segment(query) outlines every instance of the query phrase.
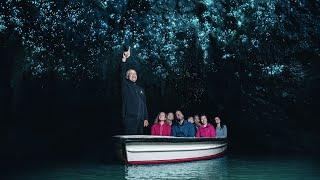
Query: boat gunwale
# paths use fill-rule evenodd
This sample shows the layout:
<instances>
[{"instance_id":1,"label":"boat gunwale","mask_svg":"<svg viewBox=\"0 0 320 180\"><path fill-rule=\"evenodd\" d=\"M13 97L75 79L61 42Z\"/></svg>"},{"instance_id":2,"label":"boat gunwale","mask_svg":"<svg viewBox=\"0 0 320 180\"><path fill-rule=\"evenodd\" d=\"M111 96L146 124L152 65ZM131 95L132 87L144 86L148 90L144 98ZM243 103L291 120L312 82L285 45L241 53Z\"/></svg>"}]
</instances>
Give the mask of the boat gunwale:
<instances>
[{"instance_id":1,"label":"boat gunwale","mask_svg":"<svg viewBox=\"0 0 320 180\"><path fill-rule=\"evenodd\" d=\"M186 142L219 142L219 143L223 142L227 143L227 138L219 138L197 137L154 137L156 138L148 137L149 138L143 137L127 137L115 136L113 137L125 143L134 142L170 142L174 143L179 142L183 143Z\"/></svg>"}]
</instances>

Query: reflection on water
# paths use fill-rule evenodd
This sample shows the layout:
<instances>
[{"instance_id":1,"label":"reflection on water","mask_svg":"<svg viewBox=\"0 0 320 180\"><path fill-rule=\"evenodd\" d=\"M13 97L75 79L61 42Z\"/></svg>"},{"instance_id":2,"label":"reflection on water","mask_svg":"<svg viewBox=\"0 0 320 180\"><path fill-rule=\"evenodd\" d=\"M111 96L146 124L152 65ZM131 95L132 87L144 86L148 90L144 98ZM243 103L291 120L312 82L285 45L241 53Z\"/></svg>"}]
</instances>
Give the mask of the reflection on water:
<instances>
[{"instance_id":1,"label":"reflection on water","mask_svg":"<svg viewBox=\"0 0 320 180\"><path fill-rule=\"evenodd\" d=\"M35 168L30 168L22 172L15 172L6 178L0 177L0 179L43 180L49 179L58 180L116 180L120 179L135 180L142 180L146 179L150 180L157 179L168 179L185 180L189 179L212 180L223 180L234 179L238 180L257 179L301 179L306 180L319 179L320 175L320 160L314 157L296 156L273 156L269 157L264 155L258 156L233 156L227 155L225 157L211 160L172 164L152 165L142 165L128 166L121 164L105 164L101 163L95 164L76 164L72 165L68 164L61 165L57 165L57 167Z\"/></svg>"},{"instance_id":2,"label":"reflection on water","mask_svg":"<svg viewBox=\"0 0 320 180\"><path fill-rule=\"evenodd\" d=\"M4 179L23 180L48 180L46 179L55 180L95 180L124 179L124 165L117 165L95 164L90 164L70 165L63 166L42 168L33 170L29 170L26 172L14 175ZM3 180L2 179L0 175L0 179Z\"/></svg>"},{"instance_id":3,"label":"reflection on water","mask_svg":"<svg viewBox=\"0 0 320 180\"><path fill-rule=\"evenodd\" d=\"M158 179L225 179L228 177L227 156L222 158L205 161L199 161L184 163L173 164L153 165L149 165L127 166L125 170L126 171L125 175L126 179L130 180L134 180L151 179L149 180Z\"/></svg>"}]
</instances>

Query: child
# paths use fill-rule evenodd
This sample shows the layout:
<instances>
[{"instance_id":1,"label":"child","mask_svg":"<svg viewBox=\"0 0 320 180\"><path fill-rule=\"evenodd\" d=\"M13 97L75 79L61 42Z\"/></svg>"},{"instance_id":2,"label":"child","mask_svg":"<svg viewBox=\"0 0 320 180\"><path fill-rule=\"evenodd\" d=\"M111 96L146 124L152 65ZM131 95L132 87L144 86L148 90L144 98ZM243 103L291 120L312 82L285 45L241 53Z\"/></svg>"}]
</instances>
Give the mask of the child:
<instances>
[{"instance_id":1,"label":"child","mask_svg":"<svg viewBox=\"0 0 320 180\"><path fill-rule=\"evenodd\" d=\"M196 134L196 137L214 137L216 136L216 132L214 127L209 122L208 124L207 117L204 115L202 115L201 118L202 126L200 126Z\"/></svg>"},{"instance_id":2,"label":"child","mask_svg":"<svg viewBox=\"0 0 320 180\"><path fill-rule=\"evenodd\" d=\"M165 122L166 120L166 114L164 112L160 112L158 116L157 117L158 122L153 125L151 129L151 135L168 136L172 135L171 134L171 126Z\"/></svg>"}]
</instances>

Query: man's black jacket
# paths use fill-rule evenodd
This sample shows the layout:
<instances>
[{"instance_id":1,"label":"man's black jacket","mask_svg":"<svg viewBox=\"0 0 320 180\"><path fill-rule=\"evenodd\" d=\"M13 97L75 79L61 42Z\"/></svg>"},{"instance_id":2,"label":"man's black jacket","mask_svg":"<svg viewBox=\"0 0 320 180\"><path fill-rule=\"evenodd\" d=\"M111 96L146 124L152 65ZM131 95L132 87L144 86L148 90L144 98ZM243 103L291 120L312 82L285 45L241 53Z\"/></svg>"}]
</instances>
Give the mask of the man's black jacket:
<instances>
[{"instance_id":1,"label":"man's black jacket","mask_svg":"<svg viewBox=\"0 0 320 180\"><path fill-rule=\"evenodd\" d=\"M141 87L135 83L127 79L126 78L126 71L128 70L127 65L127 63L125 63L121 62L121 66L122 96L122 114L124 121L128 120L129 119L136 119L139 121L147 120L148 119L148 115L146 103L146 98L145 93L142 87ZM124 122L131 124L132 122Z\"/></svg>"}]
</instances>

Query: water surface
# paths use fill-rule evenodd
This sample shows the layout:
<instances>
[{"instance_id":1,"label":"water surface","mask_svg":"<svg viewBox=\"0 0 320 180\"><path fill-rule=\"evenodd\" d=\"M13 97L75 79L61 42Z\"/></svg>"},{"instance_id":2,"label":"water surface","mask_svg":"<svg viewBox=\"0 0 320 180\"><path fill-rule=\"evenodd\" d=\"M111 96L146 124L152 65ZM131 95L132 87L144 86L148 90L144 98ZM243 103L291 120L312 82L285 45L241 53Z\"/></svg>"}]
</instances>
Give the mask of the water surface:
<instances>
[{"instance_id":1,"label":"water surface","mask_svg":"<svg viewBox=\"0 0 320 180\"><path fill-rule=\"evenodd\" d=\"M302 156L258 156L228 155L221 158L211 160L172 164L154 165L140 165L128 166L120 164L92 163L74 164L66 164L53 167L47 167L31 169L19 173L14 175L7 176L8 179L21 179L26 180L30 179L35 180L49 179L66 180L74 179L81 180L87 179L91 180L122 179L134 179L138 180L145 179L151 180L156 179L223 179L291 179L319 179L320 177L319 159L309 156L308 157Z\"/></svg>"}]
</instances>

